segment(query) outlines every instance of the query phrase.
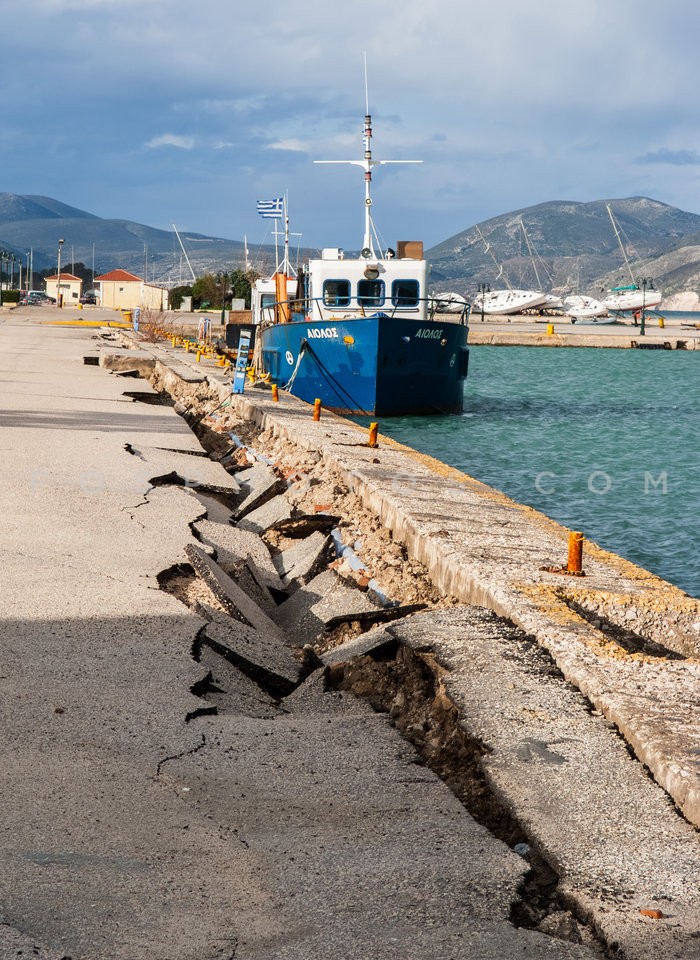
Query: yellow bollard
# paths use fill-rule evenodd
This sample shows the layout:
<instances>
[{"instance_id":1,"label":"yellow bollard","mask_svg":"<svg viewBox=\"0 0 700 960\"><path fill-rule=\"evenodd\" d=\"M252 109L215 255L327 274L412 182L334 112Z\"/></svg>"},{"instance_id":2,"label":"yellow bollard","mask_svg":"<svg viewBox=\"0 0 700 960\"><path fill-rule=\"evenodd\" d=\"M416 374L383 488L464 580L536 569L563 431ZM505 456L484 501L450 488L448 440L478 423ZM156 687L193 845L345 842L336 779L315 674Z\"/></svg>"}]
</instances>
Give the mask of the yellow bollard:
<instances>
[{"instance_id":1,"label":"yellow bollard","mask_svg":"<svg viewBox=\"0 0 700 960\"><path fill-rule=\"evenodd\" d=\"M548 324L547 327L546 331L547 335L553 335L554 333L554 324Z\"/></svg>"},{"instance_id":2,"label":"yellow bollard","mask_svg":"<svg viewBox=\"0 0 700 960\"><path fill-rule=\"evenodd\" d=\"M171 339L173 349L174 348L176 348L177 344L177 337L175 336L174 335Z\"/></svg>"},{"instance_id":3,"label":"yellow bollard","mask_svg":"<svg viewBox=\"0 0 700 960\"><path fill-rule=\"evenodd\" d=\"M196 362L201 362L201 355L202 355L200 350L197 350L196 357Z\"/></svg>"},{"instance_id":4,"label":"yellow bollard","mask_svg":"<svg viewBox=\"0 0 700 960\"><path fill-rule=\"evenodd\" d=\"M185 343L185 351L189 353L190 349L191 344L189 340L188 339Z\"/></svg>"},{"instance_id":5,"label":"yellow bollard","mask_svg":"<svg viewBox=\"0 0 700 960\"><path fill-rule=\"evenodd\" d=\"M665 328L665 321L664 319L661 315L659 318L659 322L658 324L661 329Z\"/></svg>"},{"instance_id":6,"label":"yellow bollard","mask_svg":"<svg viewBox=\"0 0 700 960\"><path fill-rule=\"evenodd\" d=\"M577 574L582 572L582 561L583 543L584 537L582 532L571 531L569 535L567 573Z\"/></svg>"},{"instance_id":7,"label":"yellow bollard","mask_svg":"<svg viewBox=\"0 0 700 960\"><path fill-rule=\"evenodd\" d=\"M369 428L369 441L368 443L369 447L374 448L378 447L377 435L378 431L378 422L371 422Z\"/></svg>"},{"instance_id":8,"label":"yellow bollard","mask_svg":"<svg viewBox=\"0 0 700 960\"><path fill-rule=\"evenodd\" d=\"M273 384L271 388L272 394L272 400L275 402L279 402L279 390L277 384Z\"/></svg>"},{"instance_id":9,"label":"yellow bollard","mask_svg":"<svg viewBox=\"0 0 700 960\"><path fill-rule=\"evenodd\" d=\"M319 421L321 416L321 401L318 397L314 400L313 421Z\"/></svg>"}]
</instances>

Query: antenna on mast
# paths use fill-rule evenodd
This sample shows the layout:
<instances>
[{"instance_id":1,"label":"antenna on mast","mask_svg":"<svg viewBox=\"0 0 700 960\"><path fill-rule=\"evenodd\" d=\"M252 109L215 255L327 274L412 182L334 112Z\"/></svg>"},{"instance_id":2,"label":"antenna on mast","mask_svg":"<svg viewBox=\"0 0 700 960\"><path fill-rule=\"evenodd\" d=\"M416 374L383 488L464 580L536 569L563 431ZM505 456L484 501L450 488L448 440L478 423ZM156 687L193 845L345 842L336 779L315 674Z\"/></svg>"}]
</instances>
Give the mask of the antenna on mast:
<instances>
[{"instance_id":1,"label":"antenna on mast","mask_svg":"<svg viewBox=\"0 0 700 960\"><path fill-rule=\"evenodd\" d=\"M371 152L372 120L369 110L369 103L366 53L365 56L365 104L366 108L363 137L364 147L364 157L360 160L317 160L313 163L338 164L348 164L362 167L365 171L364 226L363 242L361 256L366 259L375 257L374 245L372 240L373 226L371 214L372 201L371 192L372 170L374 166L392 163L422 163L422 160L374 160Z\"/></svg>"}]
</instances>

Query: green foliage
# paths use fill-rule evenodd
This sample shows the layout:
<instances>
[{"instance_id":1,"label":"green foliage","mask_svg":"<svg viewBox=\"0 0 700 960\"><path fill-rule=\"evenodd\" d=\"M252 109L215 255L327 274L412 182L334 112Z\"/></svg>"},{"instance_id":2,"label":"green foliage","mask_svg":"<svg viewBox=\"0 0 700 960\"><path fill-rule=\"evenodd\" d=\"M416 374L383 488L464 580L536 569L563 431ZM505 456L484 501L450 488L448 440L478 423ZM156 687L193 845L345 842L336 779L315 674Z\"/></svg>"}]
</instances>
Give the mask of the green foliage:
<instances>
[{"instance_id":1,"label":"green foliage","mask_svg":"<svg viewBox=\"0 0 700 960\"><path fill-rule=\"evenodd\" d=\"M172 288L169 292L169 297L168 301L171 309L178 311L181 308L183 299L185 297L192 296L192 285L182 285Z\"/></svg>"},{"instance_id":2,"label":"green foliage","mask_svg":"<svg viewBox=\"0 0 700 960\"><path fill-rule=\"evenodd\" d=\"M2 304L18 303L20 296L20 290L8 290L2 289Z\"/></svg>"},{"instance_id":3,"label":"green foliage","mask_svg":"<svg viewBox=\"0 0 700 960\"><path fill-rule=\"evenodd\" d=\"M207 274L197 279L192 285L193 308L198 309L205 303L216 309L220 309L222 305L223 293L222 285L213 274Z\"/></svg>"},{"instance_id":4,"label":"green foliage","mask_svg":"<svg viewBox=\"0 0 700 960\"><path fill-rule=\"evenodd\" d=\"M258 275L251 271L247 272L241 269L234 269L230 275L230 286L231 296L229 299L244 299L246 309L250 309L251 303L251 290L252 284Z\"/></svg>"}]
</instances>

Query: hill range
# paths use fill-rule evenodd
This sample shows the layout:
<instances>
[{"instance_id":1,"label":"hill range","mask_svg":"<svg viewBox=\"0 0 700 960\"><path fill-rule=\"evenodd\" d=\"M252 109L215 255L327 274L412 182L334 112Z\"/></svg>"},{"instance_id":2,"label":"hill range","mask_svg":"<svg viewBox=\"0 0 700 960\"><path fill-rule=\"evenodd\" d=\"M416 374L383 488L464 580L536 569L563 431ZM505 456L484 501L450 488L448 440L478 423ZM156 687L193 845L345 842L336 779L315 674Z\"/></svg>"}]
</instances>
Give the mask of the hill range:
<instances>
[{"instance_id":1,"label":"hill range","mask_svg":"<svg viewBox=\"0 0 700 960\"><path fill-rule=\"evenodd\" d=\"M472 297L483 283L494 289L507 286L543 289L557 293L579 292L597 296L618 283L631 280L620 245L624 246L632 274L651 277L667 298L682 293L694 294L700 290L700 216L644 197L591 202L553 201L517 210L474 225L426 251L431 265L431 289L441 292L451 290ZM58 237L64 239L63 262L68 270L72 261L94 266L97 273L120 267L154 282L171 285L191 282L190 264L195 275L229 270L245 266L244 242L189 232L175 233L126 220L104 219L47 197L0 193L0 246L24 261L31 247L35 271L55 267ZM253 265L263 273L274 266L274 248L263 247L254 249ZM606 207L612 209L620 237L619 242ZM306 249L299 251L301 260L318 251Z\"/></svg>"}]
</instances>

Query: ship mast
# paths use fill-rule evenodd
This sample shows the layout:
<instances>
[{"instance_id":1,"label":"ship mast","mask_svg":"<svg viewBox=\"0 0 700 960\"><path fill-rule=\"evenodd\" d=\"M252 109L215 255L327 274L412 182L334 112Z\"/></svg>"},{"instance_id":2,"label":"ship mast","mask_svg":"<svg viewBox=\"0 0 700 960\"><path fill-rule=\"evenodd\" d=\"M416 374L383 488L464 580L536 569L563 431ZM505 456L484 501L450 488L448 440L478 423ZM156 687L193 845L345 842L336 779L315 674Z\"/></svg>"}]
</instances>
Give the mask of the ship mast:
<instances>
[{"instance_id":1,"label":"ship mast","mask_svg":"<svg viewBox=\"0 0 700 960\"><path fill-rule=\"evenodd\" d=\"M372 120L369 109L366 56L365 58L365 111L363 136L364 150L363 159L355 160L316 160L315 163L338 164L348 164L362 167L365 171L364 176L365 187L364 196L364 232L361 256L366 259L376 257L373 241L373 225L371 213L372 201L371 193L372 171L373 167L391 163L422 163L422 160L373 160L371 147L372 129Z\"/></svg>"}]
</instances>

